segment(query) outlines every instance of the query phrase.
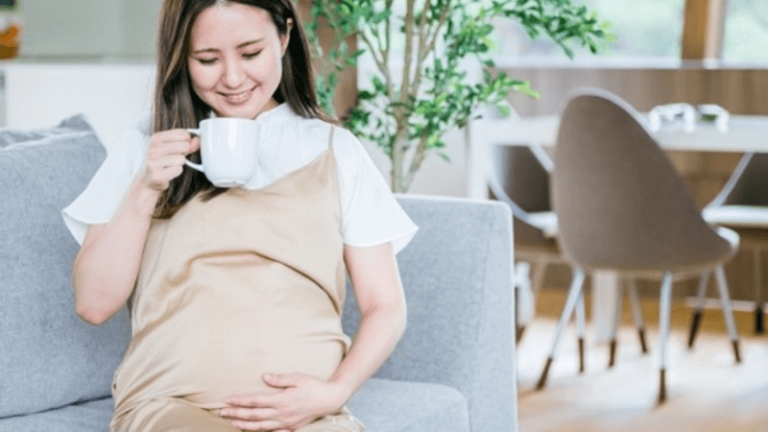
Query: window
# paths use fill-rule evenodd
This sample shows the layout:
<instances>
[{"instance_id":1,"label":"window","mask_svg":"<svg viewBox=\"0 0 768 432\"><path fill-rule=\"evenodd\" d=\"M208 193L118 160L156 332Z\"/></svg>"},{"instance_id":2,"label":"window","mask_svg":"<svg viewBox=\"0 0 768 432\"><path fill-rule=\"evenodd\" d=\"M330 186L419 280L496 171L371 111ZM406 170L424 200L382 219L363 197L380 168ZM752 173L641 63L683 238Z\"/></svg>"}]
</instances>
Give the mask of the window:
<instances>
[{"instance_id":1,"label":"window","mask_svg":"<svg viewBox=\"0 0 768 432\"><path fill-rule=\"evenodd\" d=\"M676 60L680 58L685 0L575 0L597 12L600 20L610 21L612 25L611 31L616 35L617 39L601 57L629 59L657 59ZM566 56L558 46L549 40L542 38L535 41L530 40L519 24L505 19L496 23L496 34L499 45L497 51L497 61L499 65L518 64L521 60L558 59L567 60ZM591 55L587 49L577 47L575 59L582 62L593 61L598 57Z\"/></svg>"},{"instance_id":2,"label":"window","mask_svg":"<svg viewBox=\"0 0 768 432\"><path fill-rule=\"evenodd\" d=\"M768 2L764 0L728 0L725 6L725 18L722 47L722 58L724 62L733 63L768 63Z\"/></svg>"}]
</instances>

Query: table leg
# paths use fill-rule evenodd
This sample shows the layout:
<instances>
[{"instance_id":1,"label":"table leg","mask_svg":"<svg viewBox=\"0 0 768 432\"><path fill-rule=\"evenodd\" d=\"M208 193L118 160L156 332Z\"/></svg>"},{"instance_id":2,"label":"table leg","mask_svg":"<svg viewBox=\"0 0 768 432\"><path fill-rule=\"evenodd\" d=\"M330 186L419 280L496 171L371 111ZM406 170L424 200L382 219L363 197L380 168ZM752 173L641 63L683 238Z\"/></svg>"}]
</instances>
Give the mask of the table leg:
<instances>
[{"instance_id":1,"label":"table leg","mask_svg":"<svg viewBox=\"0 0 768 432\"><path fill-rule=\"evenodd\" d=\"M761 252L762 250L760 246L756 246L753 255L754 259L753 263L755 288L755 334L763 334L765 331L763 304L762 295L762 271Z\"/></svg>"}]
</instances>

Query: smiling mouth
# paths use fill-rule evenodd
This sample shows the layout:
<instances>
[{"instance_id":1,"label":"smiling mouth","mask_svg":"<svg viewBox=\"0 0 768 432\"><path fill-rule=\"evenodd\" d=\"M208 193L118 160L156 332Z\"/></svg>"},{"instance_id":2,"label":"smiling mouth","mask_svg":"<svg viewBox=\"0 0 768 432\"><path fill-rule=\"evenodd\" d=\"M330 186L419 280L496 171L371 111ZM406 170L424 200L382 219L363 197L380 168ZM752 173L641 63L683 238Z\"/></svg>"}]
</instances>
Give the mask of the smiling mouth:
<instances>
[{"instance_id":1,"label":"smiling mouth","mask_svg":"<svg viewBox=\"0 0 768 432\"><path fill-rule=\"evenodd\" d=\"M223 96L227 100L234 103L241 102L249 98L249 97L253 91L257 86L255 86L248 90L242 92L236 93L218 93Z\"/></svg>"}]
</instances>

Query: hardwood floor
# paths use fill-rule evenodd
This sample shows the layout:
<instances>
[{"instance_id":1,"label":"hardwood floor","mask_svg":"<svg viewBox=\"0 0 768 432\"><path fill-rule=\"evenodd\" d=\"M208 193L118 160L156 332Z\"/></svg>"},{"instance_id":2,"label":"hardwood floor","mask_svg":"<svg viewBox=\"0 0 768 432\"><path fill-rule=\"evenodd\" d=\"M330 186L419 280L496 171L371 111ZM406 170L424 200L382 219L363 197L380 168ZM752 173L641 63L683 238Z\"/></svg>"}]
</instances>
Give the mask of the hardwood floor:
<instances>
[{"instance_id":1,"label":"hardwood floor","mask_svg":"<svg viewBox=\"0 0 768 432\"><path fill-rule=\"evenodd\" d=\"M717 310L706 310L694 349L686 349L691 310L680 301L673 303L672 332L669 345L669 365L667 373L668 401L660 407L656 402L659 383L658 358L658 303L653 300L642 300L647 325L649 353L642 356L637 333L633 326L629 307L625 305L623 324L620 330L616 366L608 370L608 345L587 341L587 371L583 374L578 374L578 354L573 324L564 336L545 389L538 391L534 389L548 352L557 317L564 301L564 294L544 290L537 301L537 317L528 327L518 347L519 426L521 432L667 432L768 432L768 335L754 335L753 330L753 314L737 311L736 318L741 338L742 363L736 365L731 345L727 337L721 313Z\"/></svg>"}]
</instances>

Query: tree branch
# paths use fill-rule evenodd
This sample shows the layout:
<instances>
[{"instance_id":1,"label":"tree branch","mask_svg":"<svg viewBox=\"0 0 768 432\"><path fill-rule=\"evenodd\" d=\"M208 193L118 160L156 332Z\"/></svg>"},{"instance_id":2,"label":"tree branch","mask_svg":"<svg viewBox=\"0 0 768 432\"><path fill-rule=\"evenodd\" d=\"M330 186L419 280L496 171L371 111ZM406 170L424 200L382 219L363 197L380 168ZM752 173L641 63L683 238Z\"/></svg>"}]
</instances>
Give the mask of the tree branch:
<instances>
[{"instance_id":1,"label":"tree branch","mask_svg":"<svg viewBox=\"0 0 768 432\"><path fill-rule=\"evenodd\" d=\"M384 75L387 82L387 86L391 88L391 80L389 71L387 63L383 59L379 59L377 53L383 56L380 51L377 51L377 48L372 42L366 34L365 30L361 30L359 33L372 56L380 72Z\"/></svg>"},{"instance_id":2,"label":"tree branch","mask_svg":"<svg viewBox=\"0 0 768 432\"><path fill-rule=\"evenodd\" d=\"M412 84L410 92L412 94L417 94L421 83L423 69L422 64L430 53L434 52L437 38L446 22L451 8L450 1L446 1L445 5L440 14L440 17L431 38L425 36L424 40L429 39L429 42L424 45L423 51L420 46L417 63L416 75Z\"/></svg>"},{"instance_id":3,"label":"tree branch","mask_svg":"<svg viewBox=\"0 0 768 432\"><path fill-rule=\"evenodd\" d=\"M384 63L389 65L389 57L391 42L391 20L392 14L387 19L385 23L385 41L386 45L384 51L383 50L384 56ZM385 8L391 11L392 9L393 0L385 0Z\"/></svg>"},{"instance_id":4,"label":"tree branch","mask_svg":"<svg viewBox=\"0 0 768 432\"><path fill-rule=\"evenodd\" d=\"M409 83L410 87L409 93L415 96L417 94L420 83L422 72L424 59L427 57L425 51L427 46L426 39L426 35L429 34L429 28L427 16L431 2L430 0L424 0L424 5L421 14L421 20L418 29L418 43L417 58L414 81Z\"/></svg>"},{"instance_id":5,"label":"tree branch","mask_svg":"<svg viewBox=\"0 0 768 432\"><path fill-rule=\"evenodd\" d=\"M392 169L393 183L397 183L393 189L397 192L403 191L403 162L405 150L409 137L407 116L403 107L394 108L394 115L396 120L397 130L392 153ZM401 86L399 97L399 102L405 104L409 102L410 73L413 48L413 40L414 30L413 26L414 16L415 0L407 0L406 6L405 27L405 50L403 62L403 70Z\"/></svg>"},{"instance_id":6,"label":"tree branch","mask_svg":"<svg viewBox=\"0 0 768 432\"><path fill-rule=\"evenodd\" d=\"M400 98L400 102L407 103L409 93L408 91L410 83L410 75L413 50L413 39L414 31L413 27L414 21L414 16L415 0L407 0L407 6L405 20L405 50L403 62L403 68Z\"/></svg>"}]
</instances>

